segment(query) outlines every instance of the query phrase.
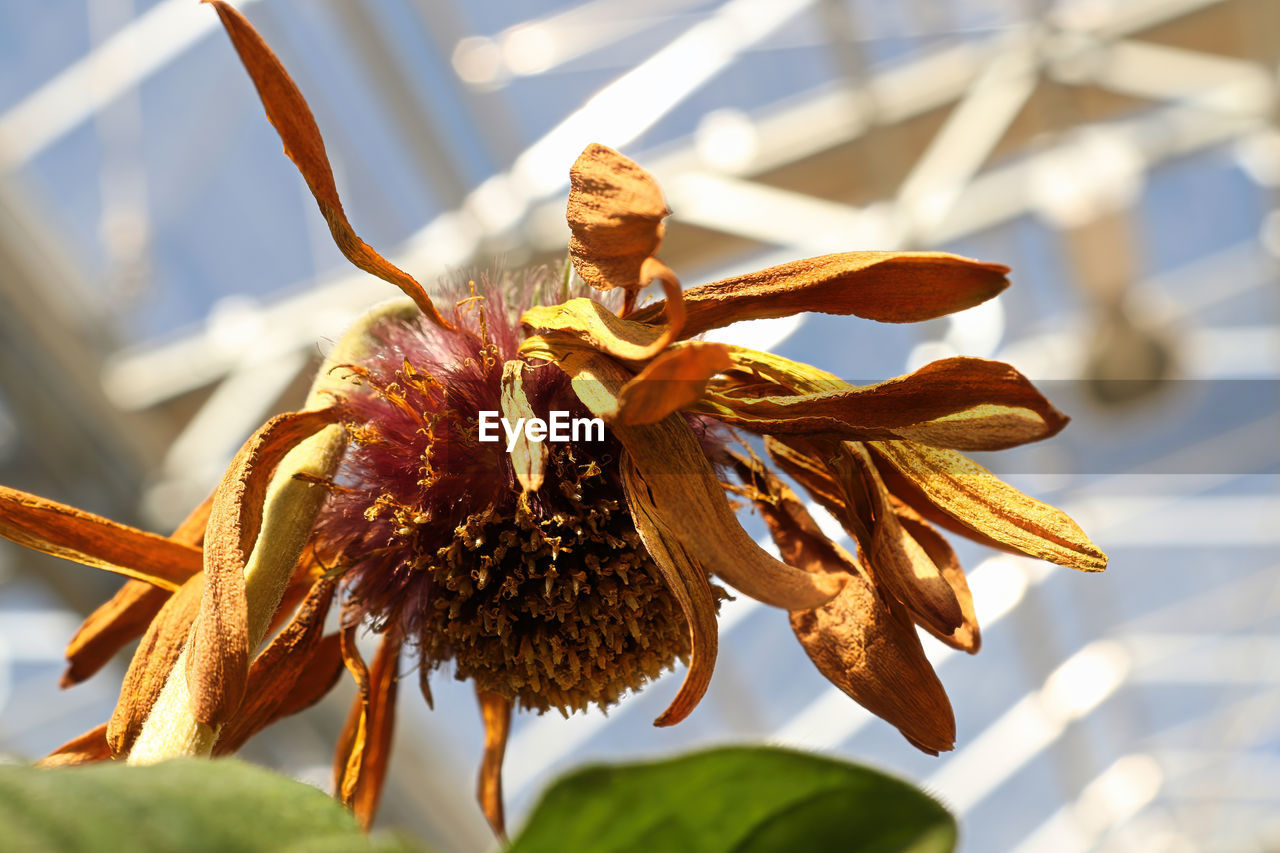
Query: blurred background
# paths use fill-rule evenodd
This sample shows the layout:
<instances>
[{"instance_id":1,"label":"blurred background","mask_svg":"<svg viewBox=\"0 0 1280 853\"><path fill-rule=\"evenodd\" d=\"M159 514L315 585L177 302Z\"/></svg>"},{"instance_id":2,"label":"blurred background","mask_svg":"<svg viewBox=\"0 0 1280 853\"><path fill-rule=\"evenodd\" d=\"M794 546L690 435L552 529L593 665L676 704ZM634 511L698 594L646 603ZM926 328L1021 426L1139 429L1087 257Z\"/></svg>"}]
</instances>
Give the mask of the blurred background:
<instances>
[{"instance_id":1,"label":"blurred background","mask_svg":"<svg viewBox=\"0 0 1280 853\"><path fill-rule=\"evenodd\" d=\"M786 743L876 764L927 786L960 816L964 851L1280 850L1280 313L1276 268L1280 252L1280 4L1270 0L724 0L461 2L454 0L245 0L239 4L270 41L309 99L325 136L346 207L361 236L425 282L453 270L563 262L568 165L590 140L620 148L656 174L674 211L662 255L688 285L794 258L850 249L942 249L1011 265L1013 286L997 300L949 319L904 328L818 315L737 326L724 337L814 363L850 379L879 380L954 353L1011 360L1075 420L1050 443L984 461L1024 490L1068 509L1112 559L1106 574L1088 576L958 543L985 632L982 654L968 659L924 638L958 714L957 751L927 758L820 678L792 638L784 615L741 599L724 608L722 652L708 699L677 729L652 728L683 675L675 672L606 715L518 717L507 758L507 791L516 826L550 777L586 760L657 756L726 740ZM212 12L190 0L53 0L0 4L0 482L163 531L207 494L235 449L269 414L298 403L321 353L356 312L392 290L346 265L281 147ZM85 685L59 692L62 649L79 622L119 581L0 542L0 755L36 758L109 716L127 656ZM471 796L482 736L470 687L437 677L435 712L406 690L380 826L405 828L450 851L483 849L491 843ZM250 757L327 787L332 743L352 693L346 685L325 703L250 743Z\"/></svg>"}]
</instances>

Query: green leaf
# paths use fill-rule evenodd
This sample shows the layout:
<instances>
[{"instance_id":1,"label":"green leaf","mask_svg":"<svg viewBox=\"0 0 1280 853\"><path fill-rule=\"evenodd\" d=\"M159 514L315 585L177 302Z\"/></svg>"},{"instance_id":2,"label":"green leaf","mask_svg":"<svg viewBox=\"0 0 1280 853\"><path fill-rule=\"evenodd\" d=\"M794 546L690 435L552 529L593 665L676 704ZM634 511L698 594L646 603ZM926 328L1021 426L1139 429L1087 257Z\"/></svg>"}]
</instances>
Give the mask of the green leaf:
<instances>
[{"instance_id":1,"label":"green leaf","mask_svg":"<svg viewBox=\"0 0 1280 853\"><path fill-rule=\"evenodd\" d=\"M876 853L951 853L958 833L953 818L939 803L907 783L865 767L783 749L758 747L726 747L654 763L586 767L558 780L544 795L512 848L512 853L623 853L627 851L694 851L701 853L784 853L813 850Z\"/></svg>"},{"instance_id":2,"label":"green leaf","mask_svg":"<svg viewBox=\"0 0 1280 853\"><path fill-rule=\"evenodd\" d=\"M147 767L134 767L112 762L58 770L0 765L0 848L15 853L56 850L74 853L108 853L182 850L186 853L205 851L378 851L398 853L421 849L394 838L366 838L344 808L323 792L275 773L235 760L178 760Z\"/></svg>"}]
</instances>

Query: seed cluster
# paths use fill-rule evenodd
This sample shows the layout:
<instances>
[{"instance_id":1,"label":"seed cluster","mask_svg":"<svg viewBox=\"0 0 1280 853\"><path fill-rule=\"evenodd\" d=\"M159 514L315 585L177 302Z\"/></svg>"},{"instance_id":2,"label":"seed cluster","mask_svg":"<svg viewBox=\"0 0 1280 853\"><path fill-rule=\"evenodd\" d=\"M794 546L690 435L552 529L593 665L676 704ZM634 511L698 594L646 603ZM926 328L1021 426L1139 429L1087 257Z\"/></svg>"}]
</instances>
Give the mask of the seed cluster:
<instances>
[{"instance_id":1,"label":"seed cluster","mask_svg":"<svg viewBox=\"0 0 1280 853\"><path fill-rule=\"evenodd\" d=\"M607 706L688 654L689 642L685 620L626 515L612 476L588 464L586 473L579 470L572 446L554 445L551 461L555 474L543 488L558 489L561 507L544 518L525 501L517 501L513 511L489 507L470 514L448 543L436 547L430 570L434 583L422 638L425 661L455 660L458 678L473 679L480 688L515 697L523 707L544 711L552 707L567 711L584 709L591 703ZM431 548L437 544L428 540L414 546Z\"/></svg>"}]
</instances>

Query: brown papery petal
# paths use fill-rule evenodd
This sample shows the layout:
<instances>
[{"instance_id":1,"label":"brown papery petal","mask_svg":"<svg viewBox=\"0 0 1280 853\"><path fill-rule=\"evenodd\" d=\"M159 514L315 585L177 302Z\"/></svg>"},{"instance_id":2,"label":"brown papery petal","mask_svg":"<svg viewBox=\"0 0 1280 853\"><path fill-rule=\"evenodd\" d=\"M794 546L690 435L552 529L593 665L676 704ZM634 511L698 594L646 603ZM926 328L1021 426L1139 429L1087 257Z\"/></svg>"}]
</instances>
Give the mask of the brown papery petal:
<instances>
[{"instance_id":1,"label":"brown papery petal","mask_svg":"<svg viewBox=\"0 0 1280 853\"><path fill-rule=\"evenodd\" d=\"M502 840L506 839L504 806L502 784L502 767L511 724L512 702L509 698L477 688L477 696L485 729L485 739L484 752L477 783L477 800L495 835Z\"/></svg>"},{"instance_id":2,"label":"brown papery petal","mask_svg":"<svg viewBox=\"0 0 1280 853\"><path fill-rule=\"evenodd\" d=\"M773 461L801 485L822 506L838 518L844 506L844 493L831 474L831 464L828 460L833 453L822 454L804 451L798 445L802 443L794 440L785 443L771 436L765 436L765 447ZM868 536L855 535L856 540L868 539Z\"/></svg>"},{"instance_id":3,"label":"brown papery petal","mask_svg":"<svg viewBox=\"0 0 1280 853\"><path fill-rule=\"evenodd\" d=\"M345 667L356 683L357 694L337 740L334 759L334 796L350 807L359 775L367 736L368 716L371 694L369 671L360 653L355 640L358 624L344 626L340 633L340 651Z\"/></svg>"},{"instance_id":4,"label":"brown papery petal","mask_svg":"<svg viewBox=\"0 0 1280 853\"><path fill-rule=\"evenodd\" d=\"M871 442L870 447L883 459L912 481L935 506L964 524L1023 553L1065 566L1090 571L1103 570L1108 560L1066 513L1032 498L1000 480L979 464L955 452L912 443L912 442Z\"/></svg>"},{"instance_id":5,"label":"brown papery petal","mask_svg":"<svg viewBox=\"0 0 1280 853\"><path fill-rule=\"evenodd\" d=\"M112 597L87 617L69 643L65 653L69 666L62 676L61 685L64 689L82 681L94 674L126 644L142 634L170 596L169 591L139 580L129 580ZM190 513L169 538L182 544L198 547L202 544L212 502L212 494Z\"/></svg>"},{"instance_id":6,"label":"brown papery petal","mask_svg":"<svg viewBox=\"0 0 1280 853\"><path fill-rule=\"evenodd\" d=\"M874 592L855 559L823 534L794 493L757 460L736 457L740 477L761 491L761 498L755 501L786 561L810 571L839 572L854 575L840 595L818 610L791 613L791 623L806 650L824 676L877 715L897 725L910 743L931 754L950 748L954 740L954 722L945 696L912 631L903 632L900 621ZM894 678L907 682L906 694L900 696L892 693ZM864 623L859 618L864 612L870 616Z\"/></svg>"},{"instance_id":7,"label":"brown papery petal","mask_svg":"<svg viewBox=\"0 0 1280 853\"><path fill-rule=\"evenodd\" d=\"M635 289L648 282L642 279L642 265L658 250L663 234L662 221L669 213L658 185L648 173L628 158L605 146L595 143L586 148L571 168L567 220L572 233L569 249L573 265L585 282L602 291L618 287Z\"/></svg>"},{"instance_id":8,"label":"brown papery petal","mask_svg":"<svg viewBox=\"0 0 1280 853\"><path fill-rule=\"evenodd\" d=\"M651 492L634 466L629 461L622 467L624 487L633 522L646 549L659 569L668 588L679 603L690 633L690 654L688 671L679 691L668 707L655 721L656 726L674 725L685 719L699 703L710 682L718 652L718 628L715 598L704 567L696 562L679 540L664 524Z\"/></svg>"},{"instance_id":9,"label":"brown papery petal","mask_svg":"<svg viewBox=\"0 0 1280 853\"><path fill-rule=\"evenodd\" d=\"M857 573L861 571L856 559L837 543L829 539L822 531L794 492L757 459L734 455L735 466L740 478L758 492L752 501L768 526L773 539L785 562L810 572Z\"/></svg>"},{"instance_id":10,"label":"brown papery petal","mask_svg":"<svg viewBox=\"0 0 1280 853\"><path fill-rule=\"evenodd\" d=\"M35 767L46 768L67 767L94 763L112 758L111 750L106 738L107 723L103 723L87 732L67 742L36 763Z\"/></svg>"},{"instance_id":11,"label":"brown papery petal","mask_svg":"<svg viewBox=\"0 0 1280 853\"><path fill-rule=\"evenodd\" d=\"M172 591L201 569L201 550L165 537L120 524L91 513L0 485L0 536L27 548L140 580Z\"/></svg>"},{"instance_id":12,"label":"brown papery petal","mask_svg":"<svg viewBox=\"0 0 1280 853\"><path fill-rule=\"evenodd\" d=\"M913 617L935 634L950 635L964 623L963 613L953 589L928 554L900 523L868 452L859 445L847 443L842 448L871 497L873 514L871 547L865 556L874 580L902 603Z\"/></svg>"},{"instance_id":13,"label":"brown papery petal","mask_svg":"<svg viewBox=\"0 0 1280 853\"><path fill-rule=\"evenodd\" d=\"M858 543L863 561L875 584L903 604L914 617L938 632L948 635L962 623L963 615L954 592L926 552L901 526L892 511L888 495L869 455L859 444L844 442L812 444L801 439L791 439L785 443L771 436L766 446L785 469L807 488L813 482L810 492L841 524ZM793 464L797 458L807 460L802 466Z\"/></svg>"},{"instance_id":14,"label":"brown papery petal","mask_svg":"<svg viewBox=\"0 0 1280 853\"><path fill-rule=\"evenodd\" d=\"M740 591L764 603L788 609L814 607L830 599L839 588L839 579L812 575L785 564L762 550L741 527L696 436L682 417L674 413L656 424L634 425L614 424L613 432L629 454L652 497L655 513L698 565L727 581ZM622 386L632 377L625 368L598 352L583 350L571 352L561 366L571 377L575 394L598 418L615 411Z\"/></svg>"},{"instance_id":15,"label":"brown papery petal","mask_svg":"<svg viewBox=\"0 0 1280 853\"><path fill-rule=\"evenodd\" d=\"M61 687L66 688L83 681L101 669L121 648L144 632L171 594L168 590L137 580L129 580L106 602L97 608L87 617L69 643L65 652L68 666L61 679Z\"/></svg>"},{"instance_id":16,"label":"brown papery petal","mask_svg":"<svg viewBox=\"0 0 1280 853\"><path fill-rule=\"evenodd\" d=\"M236 751L249 737L276 719L281 706L289 695L302 672L311 665L311 657L322 637L325 619L331 604L336 581L325 579L314 584L287 626L281 630L255 659L248 675L245 701L219 733L215 754L226 754Z\"/></svg>"},{"instance_id":17,"label":"brown papery petal","mask_svg":"<svg viewBox=\"0 0 1280 853\"><path fill-rule=\"evenodd\" d=\"M627 382L620 392L616 419L625 424L645 424L660 421L668 415L697 401L703 394L711 377L729 368L731 364L727 349L723 344L702 342L686 342L658 356L633 379Z\"/></svg>"},{"instance_id":18,"label":"brown papery petal","mask_svg":"<svg viewBox=\"0 0 1280 853\"><path fill-rule=\"evenodd\" d=\"M544 469L548 453L545 441L532 441L525 430L520 430L516 437L515 444L509 455L516 476L524 492L536 492L541 487L544 477ZM512 424L518 423L518 419L531 419L537 416L523 390L523 362L513 360L505 363L503 367L500 404L502 415Z\"/></svg>"},{"instance_id":19,"label":"brown papery petal","mask_svg":"<svg viewBox=\"0 0 1280 853\"><path fill-rule=\"evenodd\" d=\"M248 670L248 613L244 570L262 523L264 497L276 465L299 443L340 418L340 410L337 406L328 409L280 414L267 422L242 446L216 490L207 529L204 556L206 583L199 616L193 626L186 673L194 717L210 727L224 722L236 711L242 701Z\"/></svg>"},{"instance_id":20,"label":"brown papery petal","mask_svg":"<svg viewBox=\"0 0 1280 853\"><path fill-rule=\"evenodd\" d=\"M955 730L954 716L945 691L926 658L917 633L900 605L891 599L882 599L864 578L853 574L837 597L819 609L791 612L791 625L809 657L826 678L869 711L896 726L911 743L926 752L934 754L954 748Z\"/></svg>"},{"instance_id":21,"label":"brown papery petal","mask_svg":"<svg viewBox=\"0 0 1280 853\"><path fill-rule=\"evenodd\" d=\"M190 629L199 611L206 577L201 573L194 576L168 599L152 621L133 656L121 687L120 697L108 724L107 737L115 755L120 758L128 754L188 639Z\"/></svg>"},{"instance_id":22,"label":"brown papery petal","mask_svg":"<svg viewBox=\"0 0 1280 853\"><path fill-rule=\"evenodd\" d=\"M1050 404L1025 377L1005 363L961 356L933 362L908 375L869 386L829 388L820 392L772 396L744 396L731 389L712 388L698 410L731 424L764 434L817 434L838 436L847 440L901 439L964 450L998 450L1048 438L1061 430L1069 420Z\"/></svg>"},{"instance_id":23,"label":"brown papery petal","mask_svg":"<svg viewBox=\"0 0 1280 853\"><path fill-rule=\"evenodd\" d=\"M963 623L950 634L945 635L935 631L928 623L919 623L941 641L952 647L970 654L976 654L981 644L980 632L972 597L965 575L953 550L947 541L912 508L891 495L893 511L902 527L921 546L952 588L963 615Z\"/></svg>"},{"instance_id":24,"label":"brown papery petal","mask_svg":"<svg viewBox=\"0 0 1280 853\"><path fill-rule=\"evenodd\" d=\"M341 654L340 634L335 633L323 636L313 651L306 666L298 676L292 689L281 704L275 718L280 719L310 708L331 691L337 683L345 666Z\"/></svg>"},{"instance_id":25,"label":"brown papery petal","mask_svg":"<svg viewBox=\"0 0 1280 853\"><path fill-rule=\"evenodd\" d=\"M929 252L857 252L819 256L685 290L684 297L687 317L680 336L690 338L709 330L745 320L782 317L809 311L843 315L851 314L884 322L918 322L969 308L992 298L1008 286L1006 266L983 263L950 254ZM659 302L634 312L629 319L656 324L665 307Z\"/></svg>"},{"instance_id":26,"label":"brown papery petal","mask_svg":"<svg viewBox=\"0 0 1280 853\"><path fill-rule=\"evenodd\" d=\"M441 327L452 328L433 305L424 288L410 275L389 262L359 238L347 219L341 203L320 131L303 96L271 49L243 15L228 4L217 0L203 0L213 5L243 64L253 81L268 118L282 140L285 154L293 161L309 187L328 225L336 245L355 266L398 287L415 302L424 315Z\"/></svg>"},{"instance_id":27,"label":"brown papery petal","mask_svg":"<svg viewBox=\"0 0 1280 853\"><path fill-rule=\"evenodd\" d=\"M401 643L394 635L385 637L371 667L361 679L359 672L364 662L352 666L360 657L354 651L354 628L344 629L344 656L361 689L340 740L334 768L340 773L335 787L343 804L351 808L362 828L366 830L370 827L377 809L389 762L391 737L394 729L395 705L398 688L398 668Z\"/></svg>"},{"instance_id":28,"label":"brown papery petal","mask_svg":"<svg viewBox=\"0 0 1280 853\"><path fill-rule=\"evenodd\" d=\"M639 363L651 358L661 349L662 333L655 327L620 318L598 303L582 297L555 306L538 306L527 311L521 316L521 322L531 337L541 333L554 333L562 340L572 339L579 342L579 346L596 350L626 361ZM525 353L527 348L522 343L521 354Z\"/></svg>"}]
</instances>

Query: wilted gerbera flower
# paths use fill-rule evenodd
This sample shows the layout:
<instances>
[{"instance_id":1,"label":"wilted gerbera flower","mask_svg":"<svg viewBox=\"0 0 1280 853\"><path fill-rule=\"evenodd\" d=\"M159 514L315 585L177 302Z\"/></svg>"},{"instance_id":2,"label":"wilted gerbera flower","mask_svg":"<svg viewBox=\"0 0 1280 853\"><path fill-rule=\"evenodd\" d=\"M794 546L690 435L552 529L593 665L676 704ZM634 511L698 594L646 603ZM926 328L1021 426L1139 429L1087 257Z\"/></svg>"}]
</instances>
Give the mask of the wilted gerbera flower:
<instances>
[{"instance_id":1,"label":"wilted gerbera flower","mask_svg":"<svg viewBox=\"0 0 1280 853\"><path fill-rule=\"evenodd\" d=\"M717 578L748 595L788 611L797 636L823 675L929 753L953 748L955 721L912 625L962 650L977 651L978 629L964 575L931 521L990 544L1084 569L1101 569L1107 560L1067 516L1007 486L955 451L999 449L1051 436L1067 421L1021 375L1003 363L963 358L942 360L904 377L862 388L781 357L692 338L736 321L818 311L896 323L923 320L979 304L1006 287L1005 268L937 253L853 253L819 257L684 291L657 257L667 207L649 174L607 147L589 146L571 171L570 254L578 275L593 289L623 294L618 312L539 277L497 278L457 294L446 318L417 283L358 239L343 213L319 132L301 95L261 38L233 8L214 3L291 157L304 175L342 251L356 265L395 284L412 299L374 309L343 337L320 372L304 410L272 418L244 445L211 498L170 537L160 537L12 490L0 489L0 534L24 545L135 578L88 619L69 647L66 684L80 682L144 630L111 721L55 751L47 765L119 758L135 762L232 752L260 729L319 700L347 668L360 689L334 759L337 793L368 825L376 806L389 753L401 657L414 653L425 696L429 673L444 664L475 684L487 731L478 797L491 824L502 832L501 762L513 707L568 712L616 701L682 659L690 665L681 690L656 724L676 724L693 710L709 683L717 649ZM772 458L842 523L857 543L856 559L822 534L794 493L752 452L728 450L731 427L761 435ZM767 521L784 561L763 552L738 523L725 491L749 498ZM557 418L568 440L496 426ZM378 655L366 666L353 641L362 627L383 637ZM637 292L660 280L667 300L637 309ZM334 600L341 602L341 631L324 635L325 618ZM741 486L720 481L732 469Z\"/></svg>"}]
</instances>

